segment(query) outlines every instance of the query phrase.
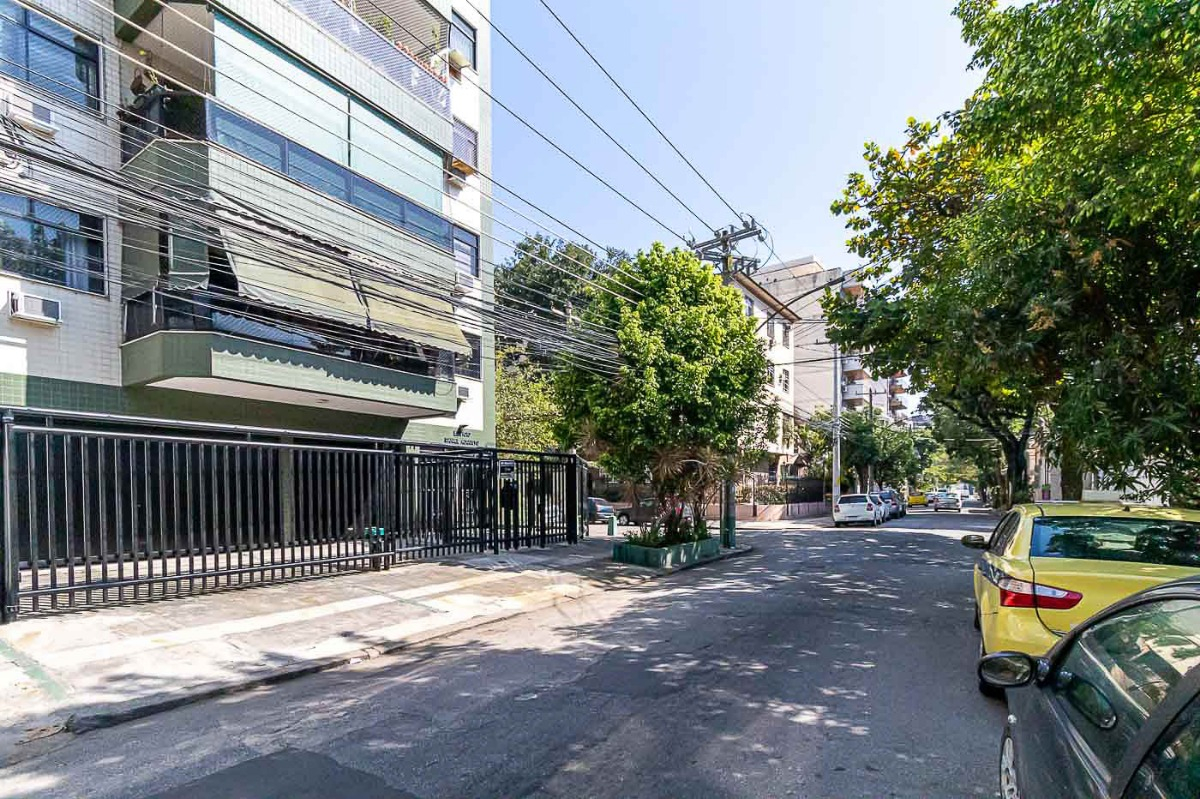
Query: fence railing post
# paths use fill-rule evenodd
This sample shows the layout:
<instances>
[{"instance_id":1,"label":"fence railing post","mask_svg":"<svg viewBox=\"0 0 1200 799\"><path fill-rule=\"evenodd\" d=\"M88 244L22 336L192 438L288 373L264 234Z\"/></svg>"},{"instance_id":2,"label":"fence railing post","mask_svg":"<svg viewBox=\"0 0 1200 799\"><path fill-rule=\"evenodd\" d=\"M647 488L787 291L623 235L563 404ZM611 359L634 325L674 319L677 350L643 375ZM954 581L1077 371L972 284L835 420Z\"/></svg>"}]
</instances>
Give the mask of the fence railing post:
<instances>
[{"instance_id":1,"label":"fence railing post","mask_svg":"<svg viewBox=\"0 0 1200 799\"><path fill-rule=\"evenodd\" d=\"M567 516L567 543L572 544L578 544L581 510L579 479L579 459L574 455L568 463L564 461L563 465L566 469L566 498L567 507L563 509Z\"/></svg>"},{"instance_id":2,"label":"fence railing post","mask_svg":"<svg viewBox=\"0 0 1200 799\"><path fill-rule=\"evenodd\" d=\"M0 623L7 623L13 621L17 615L19 604L18 591L19 585L17 545L15 523L14 492L13 484L15 477L14 417L11 411L5 411L2 419L3 429L3 540L0 544L3 549L3 572L0 576L0 592L2 599L0 606Z\"/></svg>"}]
</instances>

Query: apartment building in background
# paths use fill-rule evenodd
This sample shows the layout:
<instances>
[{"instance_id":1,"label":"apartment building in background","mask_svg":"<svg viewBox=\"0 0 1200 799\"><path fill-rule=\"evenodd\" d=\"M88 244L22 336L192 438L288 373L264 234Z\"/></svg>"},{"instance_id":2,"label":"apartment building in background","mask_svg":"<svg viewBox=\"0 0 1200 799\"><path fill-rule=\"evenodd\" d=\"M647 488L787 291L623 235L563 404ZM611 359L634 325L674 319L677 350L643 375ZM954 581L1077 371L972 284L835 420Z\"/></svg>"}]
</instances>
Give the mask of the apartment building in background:
<instances>
[{"instance_id":1,"label":"apartment building in background","mask_svg":"<svg viewBox=\"0 0 1200 799\"><path fill-rule=\"evenodd\" d=\"M834 390L834 348L829 339L820 302L825 293L824 287L841 277L843 270L826 266L812 255L787 261L773 267L764 269L755 276L763 287L794 313L796 319L791 342L793 395L795 413L802 418L808 418L819 409L830 410L833 404Z\"/></svg>"},{"instance_id":2,"label":"apartment building in background","mask_svg":"<svg viewBox=\"0 0 1200 799\"><path fill-rule=\"evenodd\" d=\"M841 356L842 388L842 408L860 411L872 409L876 417L898 425L909 426L911 414L906 399L908 392L908 377L904 371L889 375L875 375L868 369L860 353L846 353ZM861 283L848 280L841 289L851 296L860 296L863 290Z\"/></svg>"},{"instance_id":3,"label":"apartment building in background","mask_svg":"<svg viewBox=\"0 0 1200 799\"><path fill-rule=\"evenodd\" d=\"M443 0L224 0L205 2L36 0L37 11L0 0L5 66L0 72L5 148L13 155L0 171L0 291L7 305L0 317L0 405L396 437L433 444L489 445L494 442L493 330L482 310L492 289L491 198L490 52L486 2Z\"/></svg>"},{"instance_id":4,"label":"apartment building in background","mask_svg":"<svg viewBox=\"0 0 1200 799\"><path fill-rule=\"evenodd\" d=\"M794 434L797 421L794 404L793 359L793 337L797 322L797 315L753 277L739 272L732 277L731 282L742 294L746 315L756 320L757 334L764 343L769 364L768 368L771 381L770 393L779 410L779 425L773 440L769 442L763 459L754 470L760 482L777 483L793 473L792 466L795 454Z\"/></svg>"}]
</instances>

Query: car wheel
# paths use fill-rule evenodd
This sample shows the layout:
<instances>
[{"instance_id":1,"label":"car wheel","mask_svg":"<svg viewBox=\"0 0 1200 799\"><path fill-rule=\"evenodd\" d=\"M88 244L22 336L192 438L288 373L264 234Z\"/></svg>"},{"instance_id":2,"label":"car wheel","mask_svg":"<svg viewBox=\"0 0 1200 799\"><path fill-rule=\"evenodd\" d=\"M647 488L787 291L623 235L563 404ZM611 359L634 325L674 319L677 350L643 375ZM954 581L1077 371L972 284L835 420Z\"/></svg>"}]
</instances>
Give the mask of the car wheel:
<instances>
[{"instance_id":1,"label":"car wheel","mask_svg":"<svg viewBox=\"0 0 1200 799\"><path fill-rule=\"evenodd\" d=\"M1009 729L1005 728L1002 738L999 768L1000 796L1004 799L1020 799L1021 795L1017 780L1015 746Z\"/></svg>"},{"instance_id":2,"label":"car wheel","mask_svg":"<svg viewBox=\"0 0 1200 799\"><path fill-rule=\"evenodd\" d=\"M617 516L618 525L624 526L628 526L630 522L629 516L623 513Z\"/></svg>"}]
</instances>

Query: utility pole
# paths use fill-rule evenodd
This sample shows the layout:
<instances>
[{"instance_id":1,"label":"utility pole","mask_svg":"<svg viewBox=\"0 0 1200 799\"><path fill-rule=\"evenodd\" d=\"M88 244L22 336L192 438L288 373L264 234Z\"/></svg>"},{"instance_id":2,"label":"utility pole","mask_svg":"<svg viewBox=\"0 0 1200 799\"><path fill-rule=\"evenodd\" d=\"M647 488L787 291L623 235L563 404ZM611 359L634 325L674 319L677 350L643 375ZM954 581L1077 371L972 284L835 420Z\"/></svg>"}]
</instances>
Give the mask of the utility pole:
<instances>
[{"instance_id":1,"label":"utility pole","mask_svg":"<svg viewBox=\"0 0 1200 799\"><path fill-rule=\"evenodd\" d=\"M752 217L740 220L740 225L733 225L713 231L713 237L703 242L688 241L689 245L700 260L714 264L725 283L732 283L735 273L749 274L757 270L759 263L757 259L741 255L736 252L737 242L752 238L764 241L763 231ZM721 518L721 545L729 549L736 545L736 487L732 478L727 478L722 487Z\"/></svg>"},{"instance_id":2,"label":"utility pole","mask_svg":"<svg viewBox=\"0 0 1200 799\"><path fill-rule=\"evenodd\" d=\"M840 501L841 447L842 365L838 346L835 342L833 352L834 360L833 383L833 441L832 464L832 501L835 506Z\"/></svg>"},{"instance_id":3,"label":"utility pole","mask_svg":"<svg viewBox=\"0 0 1200 799\"><path fill-rule=\"evenodd\" d=\"M874 391L873 384L868 390L869 399L868 412L868 419L871 442L874 442L874 402L873 404ZM872 472L872 465L869 461L867 464L867 485L864 487L867 492L871 491L873 477Z\"/></svg>"}]
</instances>

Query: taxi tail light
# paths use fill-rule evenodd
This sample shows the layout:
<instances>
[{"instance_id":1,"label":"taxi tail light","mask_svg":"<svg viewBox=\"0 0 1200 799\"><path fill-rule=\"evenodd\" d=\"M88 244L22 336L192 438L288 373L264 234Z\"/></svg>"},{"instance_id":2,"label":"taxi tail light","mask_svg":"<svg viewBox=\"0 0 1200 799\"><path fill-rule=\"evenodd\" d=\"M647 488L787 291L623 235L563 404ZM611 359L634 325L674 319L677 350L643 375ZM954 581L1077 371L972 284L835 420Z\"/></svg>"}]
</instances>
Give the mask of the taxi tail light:
<instances>
[{"instance_id":1,"label":"taxi tail light","mask_svg":"<svg viewBox=\"0 0 1200 799\"><path fill-rule=\"evenodd\" d=\"M874 506L871 504L867 504L866 509L866 510L870 511L874 511Z\"/></svg>"},{"instance_id":2,"label":"taxi tail light","mask_svg":"<svg viewBox=\"0 0 1200 799\"><path fill-rule=\"evenodd\" d=\"M1007 576L1002 576L997 581L1001 596L1001 605L1005 607L1055 609L1069 609L1075 607L1084 597L1079 593L1042 584L1037 584Z\"/></svg>"},{"instance_id":3,"label":"taxi tail light","mask_svg":"<svg viewBox=\"0 0 1200 799\"><path fill-rule=\"evenodd\" d=\"M834 511L836 512L840 512L841 510L840 505L836 504L834 506Z\"/></svg>"}]
</instances>

